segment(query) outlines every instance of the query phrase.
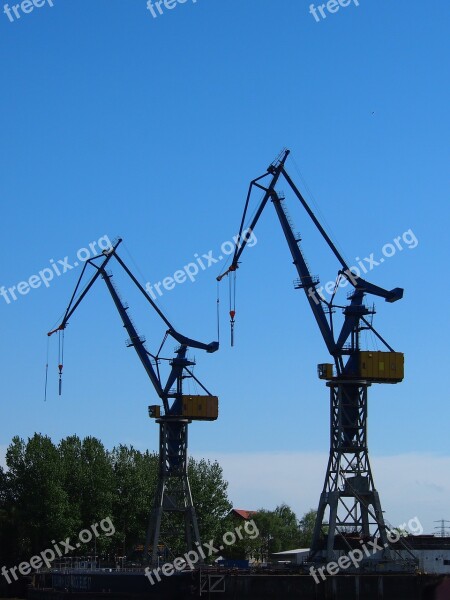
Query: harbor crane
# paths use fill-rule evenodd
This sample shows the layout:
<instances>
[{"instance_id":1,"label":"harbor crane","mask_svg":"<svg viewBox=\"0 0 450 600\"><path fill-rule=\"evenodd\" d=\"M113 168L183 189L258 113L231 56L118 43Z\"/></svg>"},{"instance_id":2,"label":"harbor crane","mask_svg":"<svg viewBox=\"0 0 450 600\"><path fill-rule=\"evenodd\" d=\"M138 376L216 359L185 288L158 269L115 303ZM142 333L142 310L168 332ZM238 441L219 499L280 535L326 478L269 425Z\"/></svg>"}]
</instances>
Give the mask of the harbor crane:
<instances>
[{"instance_id":1,"label":"harbor crane","mask_svg":"<svg viewBox=\"0 0 450 600\"><path fill-rule=\"evenodd\" d=\"M376 311L363 303L366 295L377 296L392 304L403 297L403 289L397 288L388 291L365 280L351 270L287 172L285 164L290 152L286 149L268 168L266 173L251 181L240 226L239 235L231 265L217 280L229 275L233 283L248 237L242 235L253 191L262 191L263 195L249 226L252 232L269 201L273 204L299 277L294 283L296 289L303 290L333 363L318 364L318 377L326 382L330 392L330 453L323 490L320 498L310 555L332 560L337 548L347 545L346 534L356 535L365 540L379 537L384 548L389 548L388 531L385 523L378 493L375 487L368 455L367 427L368 389L373 383L399 383L404 377L404 356L392 348L373 326L371 315ZM334 291L328 302L321 292L319 279L311 274L302 249L300 236L294 232L294 227L286 208L284 194L275 190L280 179L285 181L296 197L340 264ZM360 333L369 329L385 347L385 351L368 351L361 347ZM345 279L353 288L344 307L335 303L335 296L339 286ZM342 309L343 323L338 332L334 316L337 309ZM235 320L235 308L233 300L230 309L232 340Z\"/></svg>"},{"instance_id":2,"label":"harbor crane","mask_svg":"<svg viewBox=\"0 0 450 600\"><path fill-rule=\"evenodd\" d=\"M149 406L149 416L159 424L159 463L157 489L150 518L143 560L158 564L158 544L168 546L167 541L177 531L176 514L181 515L187 551L192 550L201 543L196 513L188 477L188 425L195 420L213 421L218 418L218 398L210 393L196 377L191 368L196 363L187 357L189 347L213 353L218 350L219 342L203 343L184 336L175 329L117 253L117 249L122 241L120 237L109 249L86 261L61 323L57 328L49 332L48 336L58 332L62 336L70 318L98 278L103 279L118 311L129 338L126 343L135 350L162 404L163 414L160 405ZM152 354L147 350L144 337L139 335L128 313L128 306L122 300L112 280L112 273L105 268L113 257L117 261L168 328L157 354ZM178 343L174 357L169 359L159 356L169 335ZM188 395L183 392L184 379L193 379L203 391L203 395ZM94 274L80 293L81 282L88 265L96 269ZM160 365L163 360L168 361L171 368L165 384L162 379ZM60 350L59 371L59 391L61 395L62 356Z\"/></svg>"}]
</instances>

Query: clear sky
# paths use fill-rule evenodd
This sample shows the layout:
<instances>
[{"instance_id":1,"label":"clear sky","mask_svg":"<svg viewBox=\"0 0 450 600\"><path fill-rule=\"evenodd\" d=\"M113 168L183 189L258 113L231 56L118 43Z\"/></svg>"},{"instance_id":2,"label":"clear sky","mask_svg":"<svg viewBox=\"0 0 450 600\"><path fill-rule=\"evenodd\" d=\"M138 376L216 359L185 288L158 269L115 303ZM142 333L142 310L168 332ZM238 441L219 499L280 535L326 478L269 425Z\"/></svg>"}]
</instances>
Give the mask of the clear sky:
<instances>
[{"instance_id":1,"label":"clear sky","mask_svg":"<svg viewBox=\"0 0 450 600\"><path fill-rule=\"evenodd\" d=\"M406 376L403 384L370 388L370 450L384 510L393 524L418 516L431 531L434 519L450 518L448 366L448 157L448 1L360 0L323 17L302 0L188 0L153 16L143 0L48 1L31 12L0 8L2 107L0 112L1 286L13 287L61 261L73 265L78 251L104 236L125 238L122 256L143 283L157 283L211 250L216 258L237 231L249 181L263 172L284 146L293 152L286 166L352 265L372 254L379 259L383 247L402 235L402 247L366 277L384 288L405 287L404 300L392 305L376 299L375 325L396 350L405 352ZM291 286L296 274L273 209L269 205L255 233L258 241L244 253L238 276L235 348L229 347L227 282L221 285L221 351L211 356L196 350L196 373L220 401L220 420L191 426L190 449L194 455L221 458L234 503L249 510L288 501L299 514L317 505L325 471L329 429L328 391L316 376L316 364L329 358L303 294ZM99 281L69 323L66 334L63 396L57 396L57 339L50 344L48 399L44 402L47 332L63 314L80 272L80 266L37 286L0 297L3 414L0 441L3 449L15 434L26 437L39 430L57 440L72 433L97 436L109 447L121 442L156 450L158 429L147 417L147 405L155 402L155 394L132 350L124 346L126 336L107 292ZM225 264L225 259L169 291L165 289L159 304L182 333L207 342L216 338L216 276ZM290 209L311 268L326 283L338 267L291 198ZM157 350L165 329L115 267L116 282L151 350Z\"/></svg>"}]
</instances>

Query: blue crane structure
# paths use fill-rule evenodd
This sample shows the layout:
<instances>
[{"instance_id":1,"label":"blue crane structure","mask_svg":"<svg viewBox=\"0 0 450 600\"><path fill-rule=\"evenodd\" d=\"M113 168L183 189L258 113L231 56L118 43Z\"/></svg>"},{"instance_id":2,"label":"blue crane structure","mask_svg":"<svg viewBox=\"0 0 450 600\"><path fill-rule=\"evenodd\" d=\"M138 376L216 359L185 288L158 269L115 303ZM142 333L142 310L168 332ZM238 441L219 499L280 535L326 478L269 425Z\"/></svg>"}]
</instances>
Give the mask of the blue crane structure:
<instances>
[{"instance_id":1,"label":"blue crane structure","mask_svg":"<svg viewBox=\"0 0 450 600\"><path fill-rule=\"evenodd\" d=\"M218 277L219 281L227 275L233 279L248 240L243 231L253 190L262 190L263 196L248 228L252 232L268 202L272 202L288 245L299 278L295 283L295 288L303 290L330 355L335 363L318 365L318 376L326 381L330 391L330 452L325 481L319 504L311 550L313 555L331 560L335 555L336 548L348 545L348 532L360 539L374 539L378 536L385 547L390 547L378 493L375 487L368 455L367 428L367 391L372 383L397 383L403 379L403 354L396 352L374 328L369 316L376 311L363 303L365 295L369 294L380 297L391 303L403 298L403 289L396 288L389 291L370 283L352 272L287 172L285 166L290 150L285 150L269 167L266 173L251 181L240 226L239 235L230 268ZM296 234L286 208L284 194L275 191L281 177L287 183L340 263L335 290L329 302L319 291L319 279L311 274L300 244L300 236ZM360 333L365 329L371 330L387 349L383 352L363 351L360 346ZM347 306L334 305L335 294L343 277L353 286ZM342 309L344 317L341 329L337 331L333 316L337 307ZM230 312L233 344L235 308L232 304Z\"/></svg>"},{"instance_id":2,"label":"blue crane structure","mask_svg":"<svg viewBox=\"0 0 450 600\"><path fill-rule=\"evenodd\" d=\"M57 332L63 333L70 318L98 278L102 278L106 285L128 334L127 346L134 348L163 406L163 416L159 405L149 406L149 416L159 424L159 466L157 488L150 516L144 555L144 561L157 565L159 549L163 547L170 548L168 540L180 524L175 524L174 514L181 515L187 551L192 550L201 543L196 513L188 477L188 425L194 420L215 420L218 416L218 397L212 395L195 376L191 368L195 363L187 357L189 347L212 353L218 350L218 341L206 344L179 334L116 252L122 240L118 239L111 247L86 262L60 325L48 333L48 337ZM147 350L144 337L139 335L128 313L128 306L122 300L112 280L112 274L106 268L113 256L163 321L167 328L163 341L156 356ZM183 383L186 378L191 378L203 389L204 395L191 396L183 394ZM179 344L172 359L159 356L168 335ZM89 264L96 271L81 293L79 292L84 273ZM162 381L160 366L162 360L168 361L171 368L166 383ZM61 392L62 357L60 358L59 371Z\"/></svg>"}]
</instances>

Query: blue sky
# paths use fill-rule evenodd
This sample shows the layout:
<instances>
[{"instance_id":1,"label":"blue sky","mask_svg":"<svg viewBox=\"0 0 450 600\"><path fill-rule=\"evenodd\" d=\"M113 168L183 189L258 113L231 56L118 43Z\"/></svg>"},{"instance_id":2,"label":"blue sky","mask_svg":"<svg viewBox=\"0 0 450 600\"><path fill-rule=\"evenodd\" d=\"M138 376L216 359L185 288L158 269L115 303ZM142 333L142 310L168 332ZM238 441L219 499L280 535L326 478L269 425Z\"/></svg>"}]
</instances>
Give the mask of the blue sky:
<instances>
[{"instance_id":1,"label":"blue sky","mask_svg":"<svg viewBox=\"0 0 450 600\"><path fill-rule=\"evenodd\" d=\"M204 253L220 254L220 246L237 232L249 180L261 174L284 146L293 152L286 166L350 261L381 253L383 246L411 229L418 244L400 249L367 277L385 288L405 287L405 299L391 306L378 299L375 324L396 350L405 352L406 378L399 386L372 386L370 398L370 447L383 506L392 523L418 515L430 531L434 519L449 518L450 482L446 462L450 456L448 391L446 384L449 326L445 310L448 293L448 97L446 86L448 3L360 0L317 22L309 12L310 2L287 0L190 0L153 18L144 0L55 1L12 21L0 11L0 42L3 56L0 164L0 196L2 201L0 286L12 287L67 257L72 265L77 251L104 236L125 238L122 256L143 283L161 281ZM247 508L289 500L299 513L318 503L328 447L328 396L323 383L316 379L316 365L329 359L304 297L291 286L296 274L271 205L256 229L257 243L245 252L238 275L236 347L229 348L227 283L221 284L221 351L213 356L196 351L196 373L221 400L220 420L191 426L190 449L197 456L222 457L235 503ZM47 332L64 311L81 269L75 268L9 303L0 296L2 387L5 408L0 435L0 445L6 446L14 434L26 437L38 430L57 439L73 433L99 436L108 447L121 442L156 450L157 430L145 414L155 395L135 355L123 345L126 337L108 294L99 281L72 319L66 333L63 397L57 397L57 341L51 342L48 401L43 403ZM159 303L181 333L209 342L216 338L216 278L224 261L164 294ZM328 282L338 268L298 207L289 202L312 271ZM150 348L156 351L165 329L116 269L116 282ZM241 466L258 474L259 486L246 487ZM298 471L285 467L292 460Z\"/></svg>"}]
</instances>

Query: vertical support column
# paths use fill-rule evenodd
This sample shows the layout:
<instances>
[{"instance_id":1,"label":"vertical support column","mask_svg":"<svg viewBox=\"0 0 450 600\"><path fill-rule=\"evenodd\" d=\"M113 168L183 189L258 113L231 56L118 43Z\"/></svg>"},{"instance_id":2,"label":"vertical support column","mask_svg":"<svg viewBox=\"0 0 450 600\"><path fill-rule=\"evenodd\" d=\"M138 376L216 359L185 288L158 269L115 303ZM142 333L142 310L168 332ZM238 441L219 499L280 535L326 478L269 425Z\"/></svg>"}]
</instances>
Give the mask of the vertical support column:
<instances>
[{"instance_id":1,"label":"vertical support column","mask_svg":"<svg viewBox=\"0 0 450 600\"><path fill-rule=\"evenodd\" d=\"M152 511L150 517L144 556L146 560L151 557L150 561L152 565L156 565L158 561L158 545L162 542L166 544L173 529L181 524L176 522L175 515L181 515L184 527L185 551L193 550L196 544L200 545L201 543L196 513L192 497L187 468L188 426L191 421L177 417L163 417L157 421L160 427L160 444L158 482Z\"/></svg>"},{"instance_id":2,"label":"vertical support column","mask_svg":"<svg viewBox=\"0 0 450 600\"><path fill-rule=\"evenodd\" d=\"M337 541L344 533L351 533L367 540L379 536L383 544L388 547L387 533L378 493L375 488L368 455L367 432L367 390L370 384L362 381L334 381L326 383L330 389L330 453L323 491L320 498L318 512L313 537L312 554L325 554L326 560L332 560L336 557ZM324 521L328 510L328 524ZM324 532L324 525L329 529Z\"/></svg>"}]
</instances>

